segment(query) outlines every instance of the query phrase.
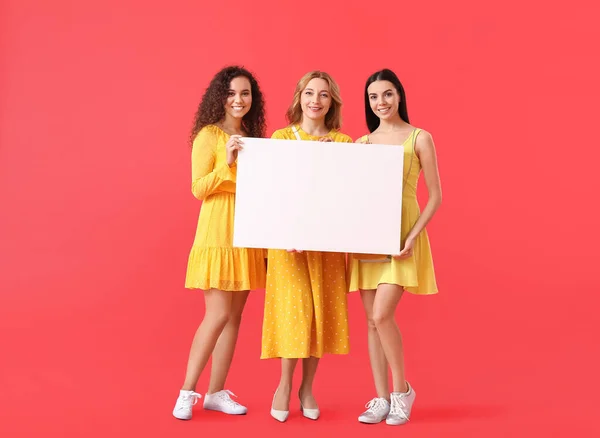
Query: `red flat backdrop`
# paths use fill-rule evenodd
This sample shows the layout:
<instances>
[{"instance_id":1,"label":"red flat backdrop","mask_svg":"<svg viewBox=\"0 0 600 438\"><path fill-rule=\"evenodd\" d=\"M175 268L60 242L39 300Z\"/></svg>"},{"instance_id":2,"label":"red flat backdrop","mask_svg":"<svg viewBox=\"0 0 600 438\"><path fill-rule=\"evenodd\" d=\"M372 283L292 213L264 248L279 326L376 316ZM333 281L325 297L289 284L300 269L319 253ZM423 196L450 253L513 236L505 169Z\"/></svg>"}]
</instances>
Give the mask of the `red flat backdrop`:
<instances>
[{"instance_id":1,"label":"red flat backdrop","mask_svg":"<svg viewBox=\"0 0 600 438\"><path fill-rule=\"evenodd\" d=\"M352 354L323 360L316 384L323 417L315 424L300 417L296 399L287 425L276 424L268 414L278 375L278 361L259 361L263 291L251 294L228 387L251 409L247 416L233 418L197 409L192 422L176 422L170 413L182 380L191 338L204 313L202 293L183 290L186 262L200 206L190 193L190 152L186 142L194 110L211 76L226 63L241 63L258 74L267 99L269 133L285 125L283 116L299 76L313 68L328 71L339 81L345 105L343 130L355 138L365 133L362 84L370 73L386 66L397 72L406 86L411 122L432 132L437 146L445 201L429 228L441 294L431 297L405 296L398 312L406 345L408 377L419 394L411 422L400 431L408 437L594 436L598 358L597 214L595 209L599 152L595 133L599 72L595 62L599 33L591 2L575 1L552 6L544 2L312 2L308 3L247 1L150 3L137 0L90 2L4 0L0 5L0 257L0 435L7 437L60 436L137 436L156 437L245 432L256 427L265 437L279 433L322 436L401 432L385 425L370 427L355 422L365 402L374 396L366 349L365 321L358 295L350 296ZM197 390L205 393L208 376L205 372Z\"/></svg>"}]
</instances>

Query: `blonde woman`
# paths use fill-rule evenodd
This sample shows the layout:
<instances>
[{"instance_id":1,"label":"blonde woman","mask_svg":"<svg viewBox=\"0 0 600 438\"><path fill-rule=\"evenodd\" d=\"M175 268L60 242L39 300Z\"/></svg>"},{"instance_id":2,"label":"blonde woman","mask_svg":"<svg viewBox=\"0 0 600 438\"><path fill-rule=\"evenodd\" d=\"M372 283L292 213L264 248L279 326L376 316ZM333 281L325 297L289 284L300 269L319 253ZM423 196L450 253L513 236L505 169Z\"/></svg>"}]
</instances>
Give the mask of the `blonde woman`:
<instances>
[{"instance_id":1,"label":"blonde woman","mask_svg":"<svg viewBox=\"0 0 600 438\"><path fill-rule=\"evenodd\" d=\"M293 375L298 359L302 359L302 381L298 393L301 409L304 417L314 420L319 418L320 412L313 393L313 384L320 358L325 354L347 354L349 350L349 339L346 296L345 255L340 253L305 251L299 250L269 250L262 342L262 358L281 358L281 377L273 399L271 414L276 420L283 422L288 419ZM303 75L296 87L292 103L287 113L288 126L273 133L272 138L290 140L352 142L350 137L340 132L342 103L338 85L327 73L315 71Z\"/></svg>"}]
</instances>

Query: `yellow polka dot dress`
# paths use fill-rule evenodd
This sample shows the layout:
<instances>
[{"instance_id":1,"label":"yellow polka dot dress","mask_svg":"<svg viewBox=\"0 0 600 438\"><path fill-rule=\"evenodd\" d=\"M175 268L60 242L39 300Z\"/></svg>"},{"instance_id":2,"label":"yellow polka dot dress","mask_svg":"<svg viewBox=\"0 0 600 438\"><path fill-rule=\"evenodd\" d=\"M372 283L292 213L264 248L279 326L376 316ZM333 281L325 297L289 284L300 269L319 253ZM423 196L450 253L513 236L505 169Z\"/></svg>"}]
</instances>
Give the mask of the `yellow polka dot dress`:
<instances>
[{"instance_id":1,"label":"yellow polka dot dress","mask_svg":"<svg viewBox=\"0 0 600 438\"><path fill-rule=\"evenodd\" d=\"M300 253L289 253L284 250L269 250L262 338L261 358L296 358L321 357L325 354L349 354L349 337L345 254L338 253L307 251ZM273 138L293 140L299 138L303 140L318 140L318 137L311 136L296 126L296 134L291 127L274 132ZM352 138L333 130L329 135L335 142L352 142Z\"/></svg>"}]
</instances>

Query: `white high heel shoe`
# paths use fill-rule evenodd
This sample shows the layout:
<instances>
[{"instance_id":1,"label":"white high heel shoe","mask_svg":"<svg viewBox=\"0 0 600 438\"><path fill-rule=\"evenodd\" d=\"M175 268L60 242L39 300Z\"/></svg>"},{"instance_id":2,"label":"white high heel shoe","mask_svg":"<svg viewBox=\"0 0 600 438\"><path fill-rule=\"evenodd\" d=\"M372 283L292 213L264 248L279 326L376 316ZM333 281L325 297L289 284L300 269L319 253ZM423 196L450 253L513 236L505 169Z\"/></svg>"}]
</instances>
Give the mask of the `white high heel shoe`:
<instances>
[{"instance_id":1,"label":"white high heel shoe","mask_svg":"<svg viewBox=\"0 0 600 438\"><path fill-rule=\"evenodd\" d=\"M270 413L273 418L280 422L285 422L287 419L289 415L289 410L283 411L285 410L277 410L273 408L274 399L275 399L277 393L277 389L274 395L271 409Z\"/></svg>"},{"instance_id":2,"label":"white high heel shoe","mask_svg":"<svg viewBox=\"0 0 600 438\"><path fill-rule=\"evenodd\" d=\"M300 400L300 409L304 417L305 417L312 420L317 420L320 416L320 410L319 408L313 409L308 409L303 407L301 399ZM299 395L298 393L299 397L300 399L300 393Z\"/></svg>"}]
</instances>

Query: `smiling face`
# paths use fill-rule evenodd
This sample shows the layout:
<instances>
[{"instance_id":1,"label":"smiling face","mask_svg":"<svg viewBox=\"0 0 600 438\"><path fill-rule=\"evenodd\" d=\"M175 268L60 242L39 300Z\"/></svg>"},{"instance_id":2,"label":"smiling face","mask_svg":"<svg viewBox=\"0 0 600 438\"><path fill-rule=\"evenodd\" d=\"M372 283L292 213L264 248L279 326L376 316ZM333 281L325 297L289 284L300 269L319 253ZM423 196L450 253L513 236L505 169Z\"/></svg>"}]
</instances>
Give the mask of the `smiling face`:
<instances>
[{"instance_id":1,"label":"smiling face","mask_svg":"<svg viewBox=\"0 0 600 438\"><path fill-rule=\"evenodd\" d=\"M304 89L301 94L301 107L303 116L315 120L320 120L324 119L331 106L332 100L329 85L325 79L315 78L310 80Z\"/></svg>"},{"instance_id":2,"label":"smiling face","mask_svg":"<svg viewBox=\"0 0 600 438\"><path fill-rule=\"evenodd\" d=\"M369 85L367 90L370 104L372 111L381 119L390 119L398 116L398 110L400 102L400 96L394 85L390 82L385 80L378 80Z\"/></svg>"},{"instance_id":3,"label":"smiling face","mask_svg":"<svg viewBox=\"0 0 600 438\"><path fill-rule=\"evenodd\" d=\"M225 111L228 117L237 118L242 118L247 114L251 107L252 103L251 84L247 77L239 76L231 80L225 104Z\"/></svg>"}]
</instances>

